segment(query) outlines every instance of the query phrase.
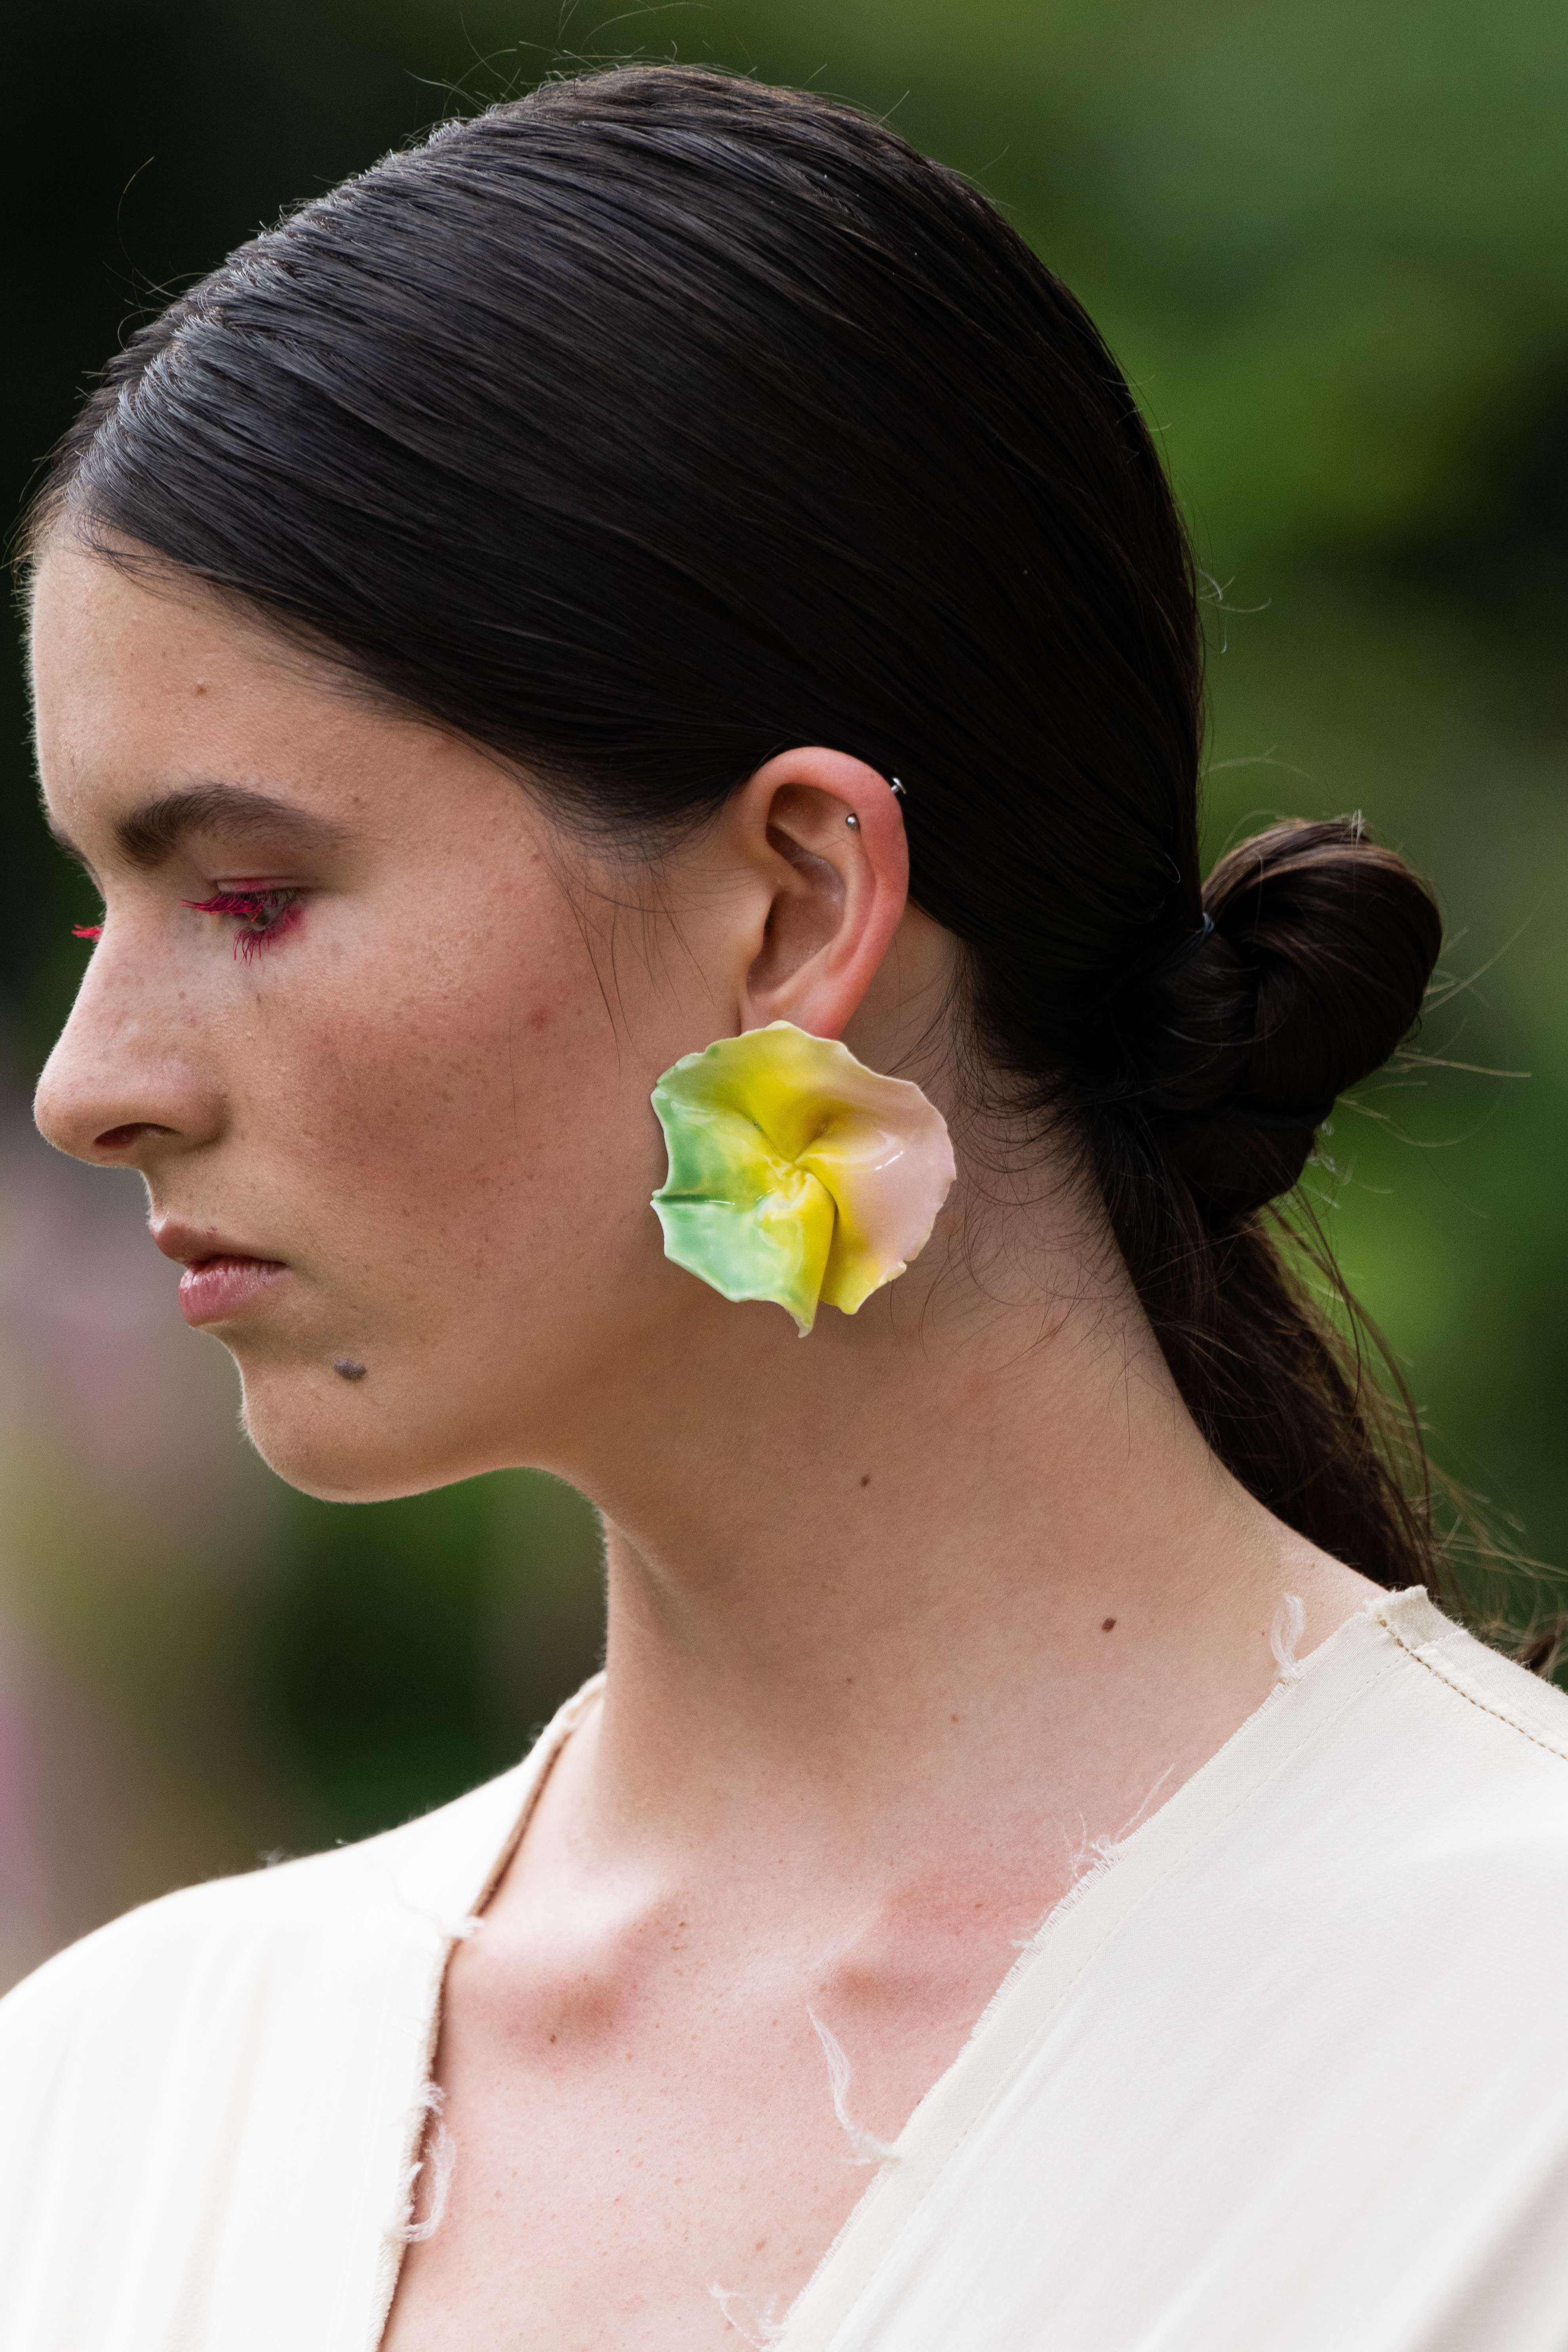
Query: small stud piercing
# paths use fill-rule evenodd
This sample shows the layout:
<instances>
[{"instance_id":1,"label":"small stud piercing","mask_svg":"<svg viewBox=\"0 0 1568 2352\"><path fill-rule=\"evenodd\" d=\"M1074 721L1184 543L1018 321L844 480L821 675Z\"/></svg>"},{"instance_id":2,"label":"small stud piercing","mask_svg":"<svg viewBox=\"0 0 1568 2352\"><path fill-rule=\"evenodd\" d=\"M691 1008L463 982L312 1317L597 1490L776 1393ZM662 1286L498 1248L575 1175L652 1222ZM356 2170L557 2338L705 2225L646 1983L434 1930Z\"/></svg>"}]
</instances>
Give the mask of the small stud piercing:
<instances>
[{"instance_id":1,"label":"small stud piercing","mask_svg":"<svg viewBox=\"0 0 1568 2352\"><path fill-rule=\"evenodd\" d=\"M846 824L852 829L859 829L859 819L855 814L851 813L846 816Z\"/></svg>"},{"instance_id":2,"label":"small stud piercing","mask_svg":"<svg viewBox=\"0 0 1568 2352\"><path fill-rule=\"evenodd\" d=\"M907 797L906 789L896 776L889 779L892 793L900 799Z\"/></svg>"}]
</instances>

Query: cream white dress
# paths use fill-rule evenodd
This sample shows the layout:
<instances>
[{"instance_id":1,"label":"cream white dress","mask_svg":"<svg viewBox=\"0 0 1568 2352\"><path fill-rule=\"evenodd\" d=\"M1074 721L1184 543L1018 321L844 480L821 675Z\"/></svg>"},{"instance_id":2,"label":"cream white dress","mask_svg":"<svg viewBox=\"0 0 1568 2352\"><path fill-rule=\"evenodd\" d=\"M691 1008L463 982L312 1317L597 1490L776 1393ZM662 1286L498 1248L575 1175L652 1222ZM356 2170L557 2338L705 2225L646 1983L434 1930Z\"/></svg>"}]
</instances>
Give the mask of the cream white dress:
<instances>
[{"instance_id":1,"label":"cream white dress","mask_svg":"<svg viewBox=\"0 0 1568 2352\"><path fill-rule=\"evenodd\" d=\"M1348 1622L1165 1804L1101 1857L1023 1954L956 2062L921 2103L775 2340L784 2352L1564 2352L1568 2345L1568 1700L1486 1650L1410 1592ZM0 2345L5 2352L375 2352L395 2280L447 1954L498 1875L583 1694L517 1769L437 1813L362 1845L175 1895L128 1916L55 1958L0 2004Z\"/></svg>"}]
</instances>

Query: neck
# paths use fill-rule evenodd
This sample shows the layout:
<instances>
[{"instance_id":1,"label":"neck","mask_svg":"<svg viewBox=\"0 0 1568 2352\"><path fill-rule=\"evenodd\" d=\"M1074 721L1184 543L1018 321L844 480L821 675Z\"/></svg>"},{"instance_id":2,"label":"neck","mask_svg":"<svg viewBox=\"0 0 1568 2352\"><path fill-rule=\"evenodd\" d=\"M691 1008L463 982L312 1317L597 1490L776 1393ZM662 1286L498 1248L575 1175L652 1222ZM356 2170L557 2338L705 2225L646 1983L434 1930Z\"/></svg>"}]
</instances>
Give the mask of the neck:
<instances>
[{"instance_id":1,"label":"neck","mask_svg":"<svg viewBox=\"0 0 1568 2352\"><path fill-rule=\"evenodd\" d=\"M1230 1480L1200 1435L1125 1285L1060 1238L990 1251L977 1270L959 1230L933 1265L924 1260L852 1320L826 1312L805 1344L771 1310L698 1298L701 1335L685 1334L657 1381L647 1366L595 1415L593 1457L560 1464L606 1511L610 1612L606 1695L576 1800L603 1840L681 1853L766 1852L788 1868L897 1874L992 1838L999 1809L1058 1825L1067 1846L1118 1832L1157 1788L1168 1795L1261 1702L1276 1675L1269 1633L1287 1591L1304 1600L1307 1648L1367 1600L1369 1587L1283 1528ZM995 1297L997 1265L1013 1266L1017 1305Z\"/></svg>"}]
</instances>

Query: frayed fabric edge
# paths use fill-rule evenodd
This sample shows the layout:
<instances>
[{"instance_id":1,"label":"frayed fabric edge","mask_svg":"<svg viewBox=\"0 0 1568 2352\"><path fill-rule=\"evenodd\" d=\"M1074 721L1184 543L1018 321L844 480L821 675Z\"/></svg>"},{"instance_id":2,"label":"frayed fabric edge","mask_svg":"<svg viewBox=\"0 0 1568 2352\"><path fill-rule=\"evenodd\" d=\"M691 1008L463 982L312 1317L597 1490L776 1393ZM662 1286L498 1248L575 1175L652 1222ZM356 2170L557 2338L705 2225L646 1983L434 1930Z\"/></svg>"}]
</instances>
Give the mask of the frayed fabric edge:
<instances>
[{"instance_id":1,"label":"frayed fabric edge","mask_svg":"<svg viewBox=\"0 0 1568 2352\"><path fill-rule=\"evenodd\" d=\"M830 2094L836 2119L849 2143L851 2152L846 2160L856 2165L891 2168L899 2163L901 2152L894 2143L884 2141L855 2121L848 2109L847 2097L853 2078L851 2064L842 2045L809 2003L805 2011L819 2042L827 2068ZM786 2323L775 2317L776 2295L759 2312L746 2313L746 2300L741 2293L716 2282L708 2290L731 2328L761 2352L784 2339Z\"/></svg>"},{"instance_id":2,"label":"frayed fabric edge","mask_svg":"<svg viewBox=\"0 0 1568 2352\"><path fill-rule=\"evenodd\" d=\"M1152 1784L1142 1801L1114 1836L1103 1833L1090 1840L1081 1812L1079 1818L1079 1843L1068 1853L1068 1885L1026 1937L1016 1939L1014 1948L1022 1954L1030 1950L1059 1915L1085 1895L1116 1864L1124 1843L1142 1823L1175 1768L1168 1765Z\"/></svg>"},{"instance_id":3,"label":"frayed fabric edge","mask_svg":"<svg viewBox=\"0 0 1568 2352\"><path fill-rule=\"evenodd\" d=\"M850 2143L852 2153L848 2160L859 2165L892 2165L900 2160L897 2145L882 2140L854 2121L847 2109L847 2099L853 2074L846 2051L809 2004L805 2011L820 2042L827 2066L830 2090L836 2117Z\"/></svg>"},{"instance_id":4,"label":"frayed fabric edge","mask_svg":"<svg viewBox=\"0 0 1568 2352\"><path fill-rule=\"evenodd\" d=\"M764 2352L782 2339L785 2332L785 2324L774 2316L777 2297L772 2298L761 2313L753 2315L755 2328L744 2319L737 2315L737 2307L743 2308L744 2299L739 2292L715 2283L709 2287L710 2296L718 2305L726 2323L759 2352Z\"/></svg>"},{"instance_id":5,"label":"frayed fabric edge","mask_svg":"<svg viewBox=\"0 0 1568 2352\"><path fill-rule=\"evenodd\" d=\"M405 2221L386 2233L395 2243L411 2244L426 2242L434 2235L445 2216L455 2167L456 2148L451 2134L442 2118L446 2094L434 2081L426 2083L416 2104L416 2112L422 2112L435 2122L428 2158L418 2156L405 2176L404 2210L411 2210L419 2178L428 2162L430 2176L430 2207L423 2221Z\"/></svg>"},{"instance_id":6,"label":"frayed fabric edge","mask_svg":"<svg viewBox=\"0 0 1568 2352\"><path fill-rule=\"evenodd\" d=\"M1270 1645L1279 1682L1293 1683L1300 1679L1302 1671L1297 1654L1305 1631L1306 1612L1303 1600L1294 1593L1285 1593L1280 1599L1270 1631Z\"/></svg>"}]
</instances>

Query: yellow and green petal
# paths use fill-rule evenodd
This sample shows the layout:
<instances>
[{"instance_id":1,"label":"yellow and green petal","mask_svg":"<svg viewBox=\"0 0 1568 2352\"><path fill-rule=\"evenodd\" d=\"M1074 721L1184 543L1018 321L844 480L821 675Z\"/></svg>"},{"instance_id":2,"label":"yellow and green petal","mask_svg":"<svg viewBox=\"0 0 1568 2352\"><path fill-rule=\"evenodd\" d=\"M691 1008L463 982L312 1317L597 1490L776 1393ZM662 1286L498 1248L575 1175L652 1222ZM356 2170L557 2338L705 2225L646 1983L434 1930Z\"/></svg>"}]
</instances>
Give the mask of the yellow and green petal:
<instances>
[{"instance_id":1,"label":"yellow and green petal","mask_svg":"<svg viewBox=\"0 0 1568 2352\"><path fill-rule=\"evenodd\" d=\"M668 1150L668 1175L652 1202L661 1223L667 1255L731 1299L767 1299L788 1307L804 1336L822 1300L852 1315L871 1293L899 1276L924 1244L956 1173L945 1121L917 1086L869 1071L843 1045L781 1022L715 1043L665 1071L651 1097Z\"/></svg>"}]
</instances>

